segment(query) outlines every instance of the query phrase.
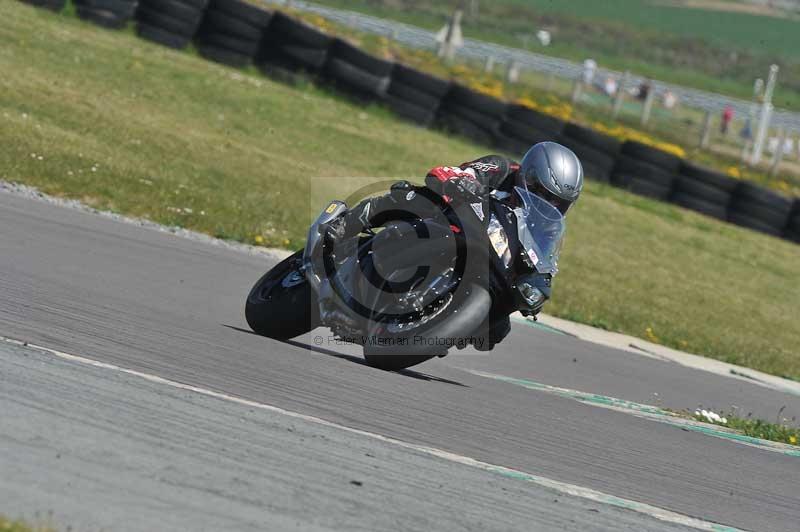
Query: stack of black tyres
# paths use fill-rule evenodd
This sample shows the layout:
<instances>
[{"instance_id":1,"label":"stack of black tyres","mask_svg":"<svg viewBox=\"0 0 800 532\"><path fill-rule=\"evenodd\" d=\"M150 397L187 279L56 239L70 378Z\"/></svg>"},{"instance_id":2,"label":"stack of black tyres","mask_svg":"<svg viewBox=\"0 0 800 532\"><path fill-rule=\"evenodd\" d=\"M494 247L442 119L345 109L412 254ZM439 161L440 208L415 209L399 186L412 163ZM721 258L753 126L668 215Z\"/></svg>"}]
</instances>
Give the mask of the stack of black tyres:
<instances>
[{"instance_id":1,"label":"stack of black tyres","mask_svg":"<svg viewBox=\"0 0 800 532\"><path fill-rule=\"evenodd\" d=\"M330 36L315 27L295 19L280 12L276 12L265 32L256 62L261 67L268 72L283 71L296 72L301 71L314 74L319 72L327 61L329 49L333 40Z\"/></svg>"},{"instance_id":2,"label":"stack of black tyres","mask_svg":"<svg viewBox=\"0 0 800 532\"><path fill-rule=\"evenodd\" d=\"M611 183L617 186L628 189L637 194L664 201L668 200L671 195L678 170L682 161L679 157L642 143L634 141L626 141L622 146L611 176Z\"/></svg>"},{"instance_id":3,"label":"stack of black tyres","mask_svg":"<svg viewBox=\"0 0 800 532\"><path fill-rule=\"evenodd\" d=\"M792 201L778 193L764 188L750 182L741 181L734 191L728 215L729 221L738 225L777 236L782 236L787 228L789 217L793 207Z\"/></svg>"},{"instance_id":4,"label":"stack of black tyres","mask_svg":"<svg viewBox=\"0 0 800 532\"><path fill-rule=\"evenodd\" d=\"M387 91L386 102L391 109L399 116L415 123L426 127L432 124L442 99L450 87L450 82L401 64L396 64L392 72L391 81Z\"/></svg>"},{"instance_id":5,"label":"stack of black tyres","mask_svg":"<svg viewBox=\"0 0 800 532\"><path fill-rule=\"evenodd\" d=\"M37 7L44 8L57 12L62 10L66 3L66 0L22 0L23 2Z\"/></svg>"},{"instance_id":6,"label":"stack of black tyres","mask_svg":"<svg viewBox=\"0 0 800 532\"><path fill-rule=\"evenodd\" d=\"M512 104L507 107L505 115L499 126L499 130L495 135L495 146L520 158L532 145L546 141L556 141L563 131L565 123L561 120L519 104Z\"/></svg>"},{"instance_id":7,"label":"stack of black tyres","mask_svg":"<svg viewBox=\"0 0 800 532\"><path fill-rule=\"evenodd\" d=\"M384 100L391 81L391 74L395 63L374 56L364 51L344 40L337 38L332 42L324 69L325 76L334 84L336 88L364 101Z\"/></svg>"},{"instance_id":8,"label":"stack of black tyres","mask_svg":"<svg viewBox=\"0 0 800 532\"><path fill-rule=\"evenodd\" d=\"M143 38L162 45L177 49L185 48L189 44L196 33L203 17L208 0L140 0L140 5L136 14L138 35Z\"/></svg>"},{"instance_id":9,"label":"stack of black tyres","mask_svg":"<svg viewBox=\"0 0 800 532\"><path fill-rule=\"evenodd\" d=\"M138 0L74 0L77 14L79 18L89 21L100 26L112 29L120 29L126 26L128 22L132 19L137 8Z\"/></svg>"},{"instance_id":10,"label":"stack of black tyres","mask_svg":"<svg viewBox=\"0 0 800 532\"><path fill-rule=\"evenodd\" d=\"M437 117L437 123L444 129L464 136L474 141L488 145L496 145L496 139L499 133L499 128L506 114L507 104L502 101L459 84L453 84L442 100Z\"/></svg>"},{"instance_id":11,"label":"stack of black tyres","mask_svg":"<svg viewBox=\"0 0 800 532\"><path fill-rule=\"evenodd\" d=\"M262 38L273 14L244 0L211 0L207 9L201 26L195 39L199 53L207 59L234 67L243 67L251 63L259 50Z\"/></svg>"},{"instance_id":12,"label":"stack of black tyres","mask_svg":"<svg viewBox=\"0 0 800 532\"><path fill-rule=\"evenodd\" d=\"M784 235L788 239L800 244L800 199L796 199Z\"/></svg>"},{"instance_id":13,"label":"stack of black tyres","mask_svg":"<svg viewBox=\"0 0 800 532\"><path fill-rule=\"evenodd\" d=\"M567 123L558 141L574 151L582 163L586 177L592 179L604 182L608 182L615 166L617 157L621 148L621 142L615 138L609 136L592 129L572 123Z\"/></svg>"},{"instance_id":14,"label":"stack of black tyres","mask_svg":"<svg viewBox=\"0 0 800 532\"><path fill-rule=\"evenodd\" d=\"M738 182L731 177L687 161L683 161L674 183L674 188L670 201L685 208L722 220L728 220L728 208L731 202L733 191L737 188Z\"/></svg>"}]
</instances>

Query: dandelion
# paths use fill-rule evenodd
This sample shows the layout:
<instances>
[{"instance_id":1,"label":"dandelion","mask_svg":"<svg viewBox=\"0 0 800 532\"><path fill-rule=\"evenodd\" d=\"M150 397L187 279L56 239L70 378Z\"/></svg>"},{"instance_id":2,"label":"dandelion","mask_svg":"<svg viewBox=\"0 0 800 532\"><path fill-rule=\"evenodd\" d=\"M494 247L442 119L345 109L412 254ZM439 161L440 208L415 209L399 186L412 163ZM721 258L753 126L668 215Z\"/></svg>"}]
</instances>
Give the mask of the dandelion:
<instances>
[{"instance_id":1,"label":"dandelion","mask_svg":"<svg viewBox=\"0 0 800 532\"><path fill-rule=\"evenodd\" d=\"M263 236L259 235L256 235L254 238L255 243L259 245L262 245L264 242L264 240Z\"/></svg>"},{"instance_id":2,"label":"dandelion","mask_svg":"<svg viewBox=\"0 0 800 532\"><path fill-rule=\"evenodd\" d=\"M795 435L791 435L789 438L789 443L795 445L798 443L798 439Z\"/></svg>"}]
</instances>

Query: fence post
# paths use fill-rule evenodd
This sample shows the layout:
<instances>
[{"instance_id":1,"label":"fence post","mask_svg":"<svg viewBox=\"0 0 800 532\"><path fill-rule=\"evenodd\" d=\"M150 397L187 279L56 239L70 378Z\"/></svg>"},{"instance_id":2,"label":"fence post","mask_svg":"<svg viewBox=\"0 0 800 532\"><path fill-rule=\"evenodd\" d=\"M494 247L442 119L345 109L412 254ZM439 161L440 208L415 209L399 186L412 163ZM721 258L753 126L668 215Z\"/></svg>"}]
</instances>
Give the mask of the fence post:
<instances>
[{"instance_id":1,"label":"fence post","mask_svg":"<svg viewBox=\"0 0 800 532\"><path fill-rule=\"evenodd\" d=\"M655 96L655 87L651 86L647 94L643 107L641 119L641 125L644 126L649 122L650 117Z\"/></svg>"},{"instance_id":2,"label":"fence post","mask_svg":"<svg viewBox=\"0 0 800 532\"><path fill-rule=\"evenodd\" d=\"M772 163L768 173L769 177L774 177L777 173L778 169L783 157L784 151L784 146L787 136L787 132L785 128L781 128L780 133L778 137L778 143L776 151L774 155Z\"/></svg>"},{"instance_id":3,"label":"fence post","mask_svg":"<svg viewBox=\"0 0 800 532\"><path fill-rule=\"evenodd\" d=\"M624 94L630 74L628 71L625 71L621 79L618 84L613 107L612 114L612 118L617 119L622 107L623 102Z\"/></svg>"},{"instance_id":4,"label":"fence post","mask_svg":"<svg viewBox=\"0 0 800 532\"><path fill-rule=\"evenodd\" d=\"M573 105L577 104L579 101L583 91L583 81L582 74L579 74L577 78L575 79L572 92L571 101Z\"/></svg>"},{"instance_id":5,"label":"fence post","mask_svg":"<svg viewBox=\"0 0 800 532\"><path fill-rule=\"evenodd\" d=\"M712 121L712 115L711 111L706 111L704 118L699 146L703 150L707 149L710 143L710 137Z\"/></svg>"},{"instance_id":6,"label":"fence post","mask_svg":"<svg viewBox=\"0 0 800 532\"><path fill-rule=\"evenodd\" d=\"M759 163L763 152L764 142L768 131L773 109L772 101L772 96L774 89L779 68L777 65L771 65L769 75L764 94L764 99L762 105L759 121L754 140L753 149L751 155L750 164L754 166Z\"/></svg>"},{"instance_id":7,"label":"fence post","mask_svg":"<svg viewBox=\"0 0 800 532\"><path fill-rule=\"evenodd\" d=\"M794 138L794 158L800 161L800 136L799 134L795 140Z\"/></svg>"},{"instance_id":8,"label":"fence post","mask_svg":"<svg viewBox=\"0 0 800 532\"><path fill-rule=\"evenodd\" d=\"M506 76L506 80L508 83L515 84L519 81L520 73L520 68L518 64L515 60L511 60L509 64Z\"/></svg>"},{"instance_id":9,"label":"fence post","mask_svg":"<svg viewBox=\"0 0 800 532\"><path fill-rule=\"evenodd\" d=\"M487 73L492 73L494 70L496 61L494 56L489 55L486 59L486 62L484 67L484 71Z\"/></svg>"}]
</instances>

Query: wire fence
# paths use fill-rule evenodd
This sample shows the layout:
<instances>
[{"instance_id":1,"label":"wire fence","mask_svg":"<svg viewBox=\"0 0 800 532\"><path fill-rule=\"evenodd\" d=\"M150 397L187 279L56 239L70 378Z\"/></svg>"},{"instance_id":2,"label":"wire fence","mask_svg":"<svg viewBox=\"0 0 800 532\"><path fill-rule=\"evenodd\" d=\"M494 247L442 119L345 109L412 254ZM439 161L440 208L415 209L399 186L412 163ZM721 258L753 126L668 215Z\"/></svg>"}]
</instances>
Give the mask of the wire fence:
<instances>
[{"instance_id":1,"label":"wire fence","mask_svg":"<svg viewBox=\"0 0 800 532\"><path fill-rule=\"evenodd\" d=\"M395 21L383 19L347 10L332 8L300 0L263 0L269 3L287 6L317 14L336 23L361 31L388 37L409 47L433 50L439 48L435 32ZM463 46L457 51L461 58L484 62L491 57L496 63L515 64L522 70L528 70L573 81L583 74L584 66L578 63L528 51L466 38ZM647 82L657 97L662 98L670 92L682 105L714 113L721 113L725 107L731 107L737 117L750 117L752 102L719 94L666 83L629 74L627 86L637 86ZM772 114L771 127L784 129L792 134L800 134L800 113L776 109ZM595 76L622 79L623 73L598 67Z\"/></svg>"}]
</instances>

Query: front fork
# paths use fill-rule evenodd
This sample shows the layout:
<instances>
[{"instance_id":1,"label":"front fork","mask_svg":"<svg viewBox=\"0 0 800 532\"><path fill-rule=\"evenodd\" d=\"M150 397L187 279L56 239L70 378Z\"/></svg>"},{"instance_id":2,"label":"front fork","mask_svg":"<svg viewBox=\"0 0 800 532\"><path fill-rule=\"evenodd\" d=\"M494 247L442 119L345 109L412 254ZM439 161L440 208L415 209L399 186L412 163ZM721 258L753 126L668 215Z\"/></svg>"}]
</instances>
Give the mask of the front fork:
<instances>
[{"instance_id":1,"label":"front fork","mask_svg":"<svg viewBox=\"0 0 800 532\"><path fill-rule=\"evenodd\" d=\"M347 210L347 206L343 201L333 200L322 212L311 226L309 230L306 246L303 255L303 267L306 277L314 290L319 294L324 278L324 266L322 263L322 255L325 235L329 224L344 214Z\"/></svg>"}]
</instances>

